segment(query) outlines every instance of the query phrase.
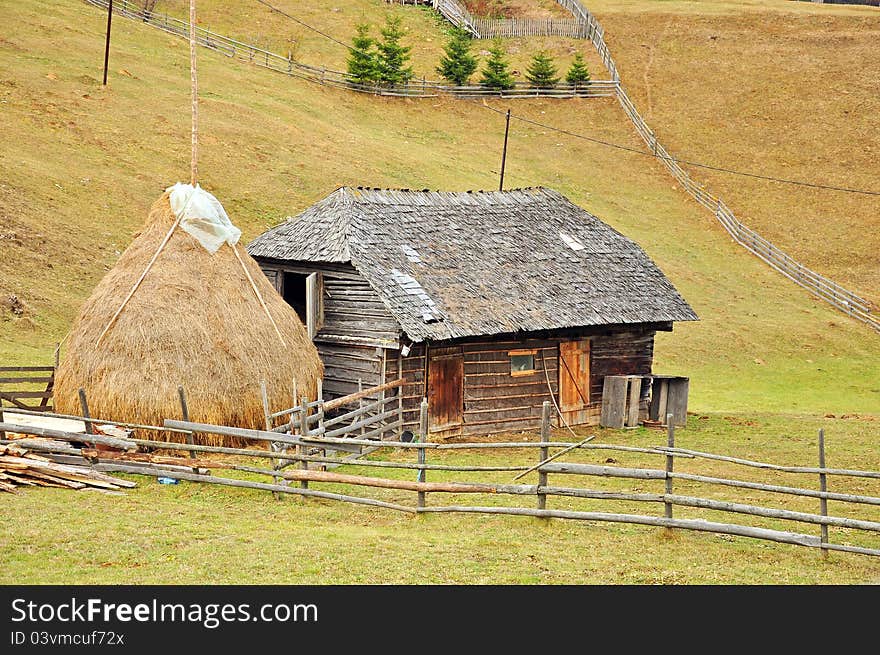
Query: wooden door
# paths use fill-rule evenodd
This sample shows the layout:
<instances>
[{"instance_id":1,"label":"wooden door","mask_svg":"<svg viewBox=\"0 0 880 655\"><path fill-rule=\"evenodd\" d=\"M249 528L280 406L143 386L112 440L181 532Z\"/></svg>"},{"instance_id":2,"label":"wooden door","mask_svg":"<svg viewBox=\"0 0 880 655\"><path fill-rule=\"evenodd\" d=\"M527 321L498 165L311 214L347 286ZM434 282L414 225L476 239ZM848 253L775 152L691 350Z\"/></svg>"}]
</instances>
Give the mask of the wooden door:
<instances>
[{"instance_id":1,"label":"wooden door","mask_svg":"<svg viewBox=\"0 0 880 655\"><path fill-rule=\"evenodd\" d=\"M463 355L459 352L432 353L429 358L427 399L429 404L429 432L441 436L450 436L461 434L462 428L463 394L463 380L464 376Z\"/></svg>"},{"instance_id":2,"label":"wooden door","mask_svg":"<svg viewBox=\"0 0 880 655\"><path fill-rule=\"evenodd\" d=\"M588 422L589 389L590 383L590 343L588 339L559 343L559 399L560 409L565 420L571 425L582 424Z\"/></svg>"}]
</instances>

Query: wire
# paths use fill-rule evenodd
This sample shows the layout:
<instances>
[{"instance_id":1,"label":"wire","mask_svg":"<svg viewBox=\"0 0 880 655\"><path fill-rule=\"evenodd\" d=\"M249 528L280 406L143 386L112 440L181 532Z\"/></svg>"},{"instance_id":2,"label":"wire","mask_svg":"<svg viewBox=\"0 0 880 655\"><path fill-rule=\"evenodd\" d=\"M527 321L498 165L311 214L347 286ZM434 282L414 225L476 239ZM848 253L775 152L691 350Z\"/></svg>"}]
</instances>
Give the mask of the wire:
<instances>
[{"instance_id":1,"label":"wire","mask_svg":"<svg viewBox=\"0 0 880 655\"><path fill-rule=\"evenodd\" d=\"M575 138L640 155L678 163L708 170L785 184L817 189L873 196L880 196L880 191L876 191L828 185L759 174L740 170L706 164L690 160L676 158L666 155L657 154L637 148L599 139L542 123L511 113L511 118L527 124L546 129ZM351 51L355 51L353 47L308 24L271 4L265 0L255 0L260 4L335 43L342 46ZM503 115L508 112L493 108L484 102L479 104L476 100L472 102L492 111Z\"/></svg>"},{"instance_id":2,"label":"wire","mask_svg":"<svg viewBox=\"0 0 880 655\"><path fill-rule=\"evenodd\" d=\"M880 196L880 191L876 191L835 186L764 175L701 163L695 161L676 158L647 152L641 149L599 139L535 121L512 113L510 117L521 122L576 138L640 155L725 173L804 187L865 195ZM507 112L492 107L487 104L471 101L493 112L506 116Z\"/></svg>"},{"instance_id":3,"label":"wire","mask_svg":"<svg viewBox=\"0 0 880 655\"><path fill-rule=\"evenodd\" d=\"M327 39L336 43L344 47L349 50L355 51L351 46L341 41L310 25L263 0L257 0L255 1L265 6L271 10L282 15L308 29L322 36Z\"/></svg>"}]
</instances>

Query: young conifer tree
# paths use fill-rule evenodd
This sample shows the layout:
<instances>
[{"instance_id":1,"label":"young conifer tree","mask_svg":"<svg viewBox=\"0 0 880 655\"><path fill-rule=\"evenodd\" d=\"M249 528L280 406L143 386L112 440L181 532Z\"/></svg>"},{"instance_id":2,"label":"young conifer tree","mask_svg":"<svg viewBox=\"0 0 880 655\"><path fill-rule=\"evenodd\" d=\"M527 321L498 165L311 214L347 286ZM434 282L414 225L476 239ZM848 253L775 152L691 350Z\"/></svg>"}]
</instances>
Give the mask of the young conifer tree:
<instances>
[{"instance_id":1,"label":"young conifer tree","mask_svg":"<svg viewBox=\"0 0 880 655\"><path fill-rule=\"evenodd\" d=\"M526 72L526 78L533 87L540 88L550 88L559 83L558 70L550 56L545 52L542 51L535 54Z\"/></svg>"},{"instance_id":2,"label":"young conifer tree","mask_svg":"<svg viewBox=\"0 0 880 655\"><path fill-rule=\"evenodd\" d=\"M405 34L399 16L388 15L386 19L386 26L381 30L382 40L377 45L378 81L393 86L404 84L413 77L413 69L407 65L410 59L411 47L402 45L400 41Z\"/></svg>"},{"instance_id":3,"label":"young conifer tree","mask_svg":"<svg viewBox=\"0 0 880 655\"><path fill-rule=\"evenodd\" d=\"M347 70L353 81L359 84L369 84L377 81L377 67L376 54L374 49L375 43L374 39L369 36L369 25L359 23L356 27L356 33L353 39L352 46L347 62Z\"/></svg>"},{"instance_id":4,"label":"young conifer tree","mask_svg":"<svg viewBox=\"0 0 880 655\"><path fill-rule=\"evenodd\" d=\"M573 85L577 88L589 85L591 78L589 71L584 62L582 55L578 51L575 56L565 78L568 83Z\"/></svg>"},{"instance_id":5,"label":"young conifer tree","mask_svg":"<svg viewBox=\"0 0 880 655\"><path fill-rule=\"evenodd\" d=\"M476 70L478 65L477 58L470 54L471 42L470 35L464 30L456 28L452 32L450 39L444 47L445 54L436 70L446 80L458 86L463 86L467 84L471 76Z\"/></svg>"},{"instance_id":6,"label":"young conifer tree","mask_svg":"<svg viewBox=\"0 0 880 655\"><path fill-rule=\"evenodd\" d=\"M485 63L482 73L481 84L486 87L503 90L513 88L515 84L512 76L509 70L509 64L502 43L500 39L495 39L489 50L489 56Z\"/></svg>"}]
</instances>

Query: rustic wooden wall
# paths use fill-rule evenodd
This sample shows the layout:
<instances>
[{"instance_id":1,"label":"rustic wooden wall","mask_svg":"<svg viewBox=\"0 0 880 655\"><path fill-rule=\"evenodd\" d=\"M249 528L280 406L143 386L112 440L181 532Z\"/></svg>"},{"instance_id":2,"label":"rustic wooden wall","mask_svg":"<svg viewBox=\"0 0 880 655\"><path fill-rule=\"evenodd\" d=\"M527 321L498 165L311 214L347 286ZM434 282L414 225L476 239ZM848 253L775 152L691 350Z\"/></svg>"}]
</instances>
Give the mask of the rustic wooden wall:
<instances>
[{"instance_id":1,"label":"rustic wooden wall","mask_svg":"<svg viewBox=\"0 0 880 655\"><path fill-rule=\"evenodd\" d=\"M485 338L451 344L445 342L427 346L429 356L432 348L460 347L464 361L463 434L473 434L530 429L539 426L542 402L558 394L558 355L560 342L578 338L590 338L591 346L588 418L592 424L598 423L605 375L651 375L655 331L649 326L611 331L607 328L568 330L566 335L541 338ZM413 344L407 357L400 356L400 330L395 320L363 277L350 264L294 263L266 260L259 263L278 291L283 294L283 272L309 273L321 271L323 280L323 322L314 341L325 365L324 391L327 398L352 393L357 390L358 378L366 388L403 376L408 382L397 391L402 397L405 425L414 431L418 427L419 405L426 393L426 344ZM534 349L536 370L529 375L511 376L509 350Z\"/></svg>"}]
</instances>

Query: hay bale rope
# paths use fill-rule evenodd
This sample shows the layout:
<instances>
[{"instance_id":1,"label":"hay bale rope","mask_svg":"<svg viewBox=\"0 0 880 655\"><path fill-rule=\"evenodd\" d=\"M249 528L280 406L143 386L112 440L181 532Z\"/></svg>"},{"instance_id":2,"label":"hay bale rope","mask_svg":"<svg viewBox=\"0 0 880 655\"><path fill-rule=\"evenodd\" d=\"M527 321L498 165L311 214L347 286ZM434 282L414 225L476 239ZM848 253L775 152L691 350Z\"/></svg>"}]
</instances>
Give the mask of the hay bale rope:
<instances>
[{"instance_id":1,"label":"hay bale rope","mask_svg":"<svg viewBox=\"0 0 880 655\"><path fill-rule=\"evenodd\" d=\"M56 407L59 412L75 413L79 410L78 387L85 388L93 417L155 425L180 414L178 385L186 388L191 421L252 428L265 427L259 381L266 380L271 408L279 409L289 405L291 384L313 398L323 365L297 314L280 296L251 257L225 244L213 256L185 231L175 228L151 269L97 347L99 337L176 220L167 192L152 206L144 228L84 304L71 330L67 352L59 366L55 388ZM238 445L235 439L216 435L197 435L198 442L213 445Z\"/></svg>"}]
</instances>

